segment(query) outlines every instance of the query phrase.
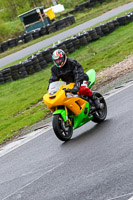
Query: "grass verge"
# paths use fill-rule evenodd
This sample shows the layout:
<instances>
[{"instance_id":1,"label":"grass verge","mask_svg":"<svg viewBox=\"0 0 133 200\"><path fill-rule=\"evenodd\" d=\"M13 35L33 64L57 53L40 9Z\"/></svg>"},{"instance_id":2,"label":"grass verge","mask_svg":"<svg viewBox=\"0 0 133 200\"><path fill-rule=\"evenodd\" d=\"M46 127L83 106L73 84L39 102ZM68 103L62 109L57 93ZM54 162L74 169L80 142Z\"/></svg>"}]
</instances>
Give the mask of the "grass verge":
<instances>
[{"instance_id":1,"label":"grass verge","mask_svg":"<svg viewBox=\"0 0 133 200\"><path fill-rule=\"evenodd\" d=\"M34 123L39 121L47 116L48 110L42 101L43 94L46 93L48 82L50 76L50 72L51 64L49 64L47 68L35 74L24 79L20 79L20 80L4 84L5 85L0 85L0 144L17 134L18 134L19 130ZM78 50L77 50L69 56L78 60L82 65L85 71L93 67L97 72L124 59L129 55L133 53L133 37L132 33L133 27L133 22L125 26L120 27L115 31L107 36L103 37L96 41L85 46L83 46Z\"/></svg>"}]
</instances>

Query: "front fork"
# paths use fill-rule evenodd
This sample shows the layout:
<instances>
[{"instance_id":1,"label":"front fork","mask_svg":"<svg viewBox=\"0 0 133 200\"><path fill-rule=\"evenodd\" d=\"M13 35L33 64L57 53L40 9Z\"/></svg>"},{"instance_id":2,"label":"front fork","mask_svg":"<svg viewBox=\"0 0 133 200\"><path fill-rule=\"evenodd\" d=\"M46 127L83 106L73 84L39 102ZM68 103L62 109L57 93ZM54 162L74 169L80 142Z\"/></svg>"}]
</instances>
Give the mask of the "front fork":
<instances>
[{"instance_id":1,"label":"front fork","mask_svg":"<svg viewBox=\"0 0 133 200\"><path fill-rule=\"evenodd\" d=\"M66 122L66 126L72 126L72 121L69 119L68 114L68 109L65 105L66 117L67 121Z\"/></svg>"},{"instance_id":2,"label":"front fork","mask_svg":"<svg viewBox=\"0 0 133 200\"><path fill-rule=\"evenodd\" d=\"M68 116L68 109L65 105L63 109L61 108L62 109L58 109L58 106L53 113L53 115L59 114L63 117L62 118L64 121L67 127L68 126L72 126L72 122L70 118Z\"/></svg>"}]
</instances>

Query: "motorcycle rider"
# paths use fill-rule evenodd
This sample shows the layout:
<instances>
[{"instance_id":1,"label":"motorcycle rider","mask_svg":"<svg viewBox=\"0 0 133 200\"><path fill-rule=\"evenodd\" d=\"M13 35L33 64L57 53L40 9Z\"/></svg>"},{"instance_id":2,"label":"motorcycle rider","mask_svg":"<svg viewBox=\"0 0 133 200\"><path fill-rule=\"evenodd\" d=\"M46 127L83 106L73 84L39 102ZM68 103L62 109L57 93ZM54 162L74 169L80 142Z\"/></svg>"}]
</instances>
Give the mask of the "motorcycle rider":
<instances>
[{"instance_id":1,"label":"motorcycle rider","mask_svg":"<svg viewBox=\"0 0 133 200\"><path fill-rule=\"evenodd\" d=\"M96 109L99 109L101 105L101 104L99 100L91 90L87 87L88 85L88 75L84 73L83 68L77 61L67 57L65 53L62 49L58 49L53 52L52 59L54 63L53 67L51 69L51 76L49 80L49 84L53 82L58 81L61 79L68 84L72 82L76 83L71 91L76 94L78 92L82 95L87 96L92 100Z\"/></svg>"}]
</instances>

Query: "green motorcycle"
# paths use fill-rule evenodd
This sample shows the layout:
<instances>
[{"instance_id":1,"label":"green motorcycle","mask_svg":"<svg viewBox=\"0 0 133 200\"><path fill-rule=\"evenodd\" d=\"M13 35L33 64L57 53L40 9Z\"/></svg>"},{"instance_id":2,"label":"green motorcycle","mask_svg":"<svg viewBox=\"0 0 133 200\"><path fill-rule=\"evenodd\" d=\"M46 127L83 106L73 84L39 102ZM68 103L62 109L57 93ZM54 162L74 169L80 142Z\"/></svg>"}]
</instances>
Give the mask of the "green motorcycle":
<instances>
[{"instance_id":1,"label":"green motorcycle","mask_svg":"<svg viewBox=\"0 0 133 200\"><path fill-rule=\"evenodd\" d=\"M96 108L92 100L88 97L78 94L74 94L72 93L72 89L74 85L74 83L69 83L71 84L66 85L66 83L62 81L58 81L51 83L49 87L49 93L45 94L43 98L44 102L51 111L53 114L53 119L52 123L54 132L55 134L58 138L59 139L63 141L67 141L71 138L73 134L73 130L77 128L90 121L90 120L96 123L100 123L105 120L105 119L107 115L107 107L106 102L104 98L100 93L96 92L95 91L95 96L99 102L101 105L102 103L102 108L96 109ZM87 72L87 74L89 78L89 83L88 88L91 88L92 86L95 82L95 77L96 75L95 70L92 69Z\"/></svg>"}]
</instances>

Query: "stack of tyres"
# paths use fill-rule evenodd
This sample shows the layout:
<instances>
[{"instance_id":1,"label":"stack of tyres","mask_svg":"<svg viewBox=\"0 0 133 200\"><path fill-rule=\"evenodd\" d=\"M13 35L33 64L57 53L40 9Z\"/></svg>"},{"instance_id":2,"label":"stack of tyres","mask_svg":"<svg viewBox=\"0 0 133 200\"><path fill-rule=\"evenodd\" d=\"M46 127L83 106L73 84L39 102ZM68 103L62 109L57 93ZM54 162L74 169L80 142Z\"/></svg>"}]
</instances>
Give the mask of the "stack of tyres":
<instances>
[{"instance_id":1,"label":"stack of tyres","mask_svg":"<svg viewBox=\"0 0 133 200\"><path fill-rule=\"evenodd\" d=\"M87 43L90 43L92 40L92 38L90 34L86 31L85 30L82 34L84 35L87 41Z\"/></svg>"},{"instance_id":2,"label":"stack of tyres","mask_svg":"<svg viewBox=\"0 0 133 200\"><path fill-rule=\"evenodd\" d=\"M35 73L34 67L32 61L29 59L27 59L27 60L23 62L23 64L25 68L28 75Z\"/></svg>"},{"instance_id":3,"label":"stack of tyres","mask_svg":"<svg viewBox=\"0 0 133 200\"><path fill-rule=\"evenodd\" d=\"M62 42L56 45L56 49L61 49L65 52L66 52L67 55L68 53L68 51L66 46L64 42Z\"/></svg>"},{"instance_id":4,"label":"stack of tyres","mask_svg":"<svg viewBox=\"0 0 133 200\"><path fill-rule=\"evenodd\" d=\"M37 57L39 61L40 62L44 60L42 52L39 52L35 54Z\"/></svg>"},{"instance_id":5,"label":"stack of tyres","mask_svg":"<svg viewBox=\"0 0 133 200\"><path fill-rule=\"evenodd\" d=\"M16 66L18 66L18 73L20 78L25 78L29 75L28 74L25 67L23 63L20 63Z\"/></svg>"},{"instance_id":6,"label":"stack of tyres","mask_svg":"<svg viewBox=\"0 0 133 200\"><path fill-rule=\"evenodd\" d=\"M66 22L67 24L68 20L64 18L60 20L59 19L57 29L61 29L60 30L66 27ZM70 26L70 23L69 24Z\"/></svg>"},{"instance_id":7,"label":"stack of tyres","mask_svg":"<svg viewBox=\"0 0 133 200\"><path fill-rule=\"evenodd\" d=\"M93 41L97 40L101 37L97 34L96 29L92 29L88 31L87 31L90 36L91 36L92 40Z\"/></svg>"},{"instance_id":8,"label":"stack of tyres","mask_svg":"<svg viewBox=\"0 0 133 200\"><path fill-rule=\"evenodd\" d=\"M4 78L4 82L9 82L13 80L12 77L11 72L11 68L9 67L4 69L3 68L2 73Z\"/></svg>"},{"instance_id":9,"label":"stack of tyres","mask_svg":"<svg viewBox=\"0 0 133 200\"><path fill-rule=\"evenodd\" d=\"M101 29L105 36L106 35L110 33L110 32L109 28L106 22L105 24L103 24L101 25Z\"/></svg>"},{"instance_id":10,"label":"stack of tyres","mask_svg":"<svg viewBox=\"0 0 133 200\"><path fill-rule=\"evenodd\" d=\"M44 58L42 52L38 52L36 55L39 61L39 66L40 64L41 69L43 69L47 67L47 63L45 59L44 61Z\"/></svg>"},{"instance_id":11,"label":"stack of tyres","mask_svg":"<svg viewBox=\"0 0 133 200\"><path fill-rule=\"evenodd\" d=\"M15 39L17 40L17 44L23 44L24 42L24 35L20 35Z\"/></svg>"},{"instance_id":12,"label":"stack of tyres","mask_svg":"<svg viewBox=\"0 0 133 200\"><path fill-rule=\"evenodd\" d=\"M49 33L56 32L56 29L55 24L51 24L47 25L48 34Z\"/></svg>"},{"instance_id":13,"label":"stack of tyres","mask_svg":"<svg viewBox=\"0 0 133 200\"><path fill-rule=\"evenodd\" d=\"M81 46L87 45L88 43L85 35L83 34L78 34L77 37L79 40Z\"/></svg>"},{"instance_id":14,"label":"stack of tyres","mask_svg":"<svg viewBox=\"0 0 133 200\"><path fill-rule=\"evenodd\" d=\"M62 19L64 22L64 27L67 27L71 25L73 23L71 22L70 22L68 17L66 17Z\"/></svg>"},{"instance_id":15,"label":"stack of tyres","mask_svg":"<svg viewBox=\"0 0 133 200\"><path fill-rule=\"evenodd\" d=\"M56 49L57 49L57 45L54 45L54 46L47 48L49 49L49 53L51 56Z\"/></svg>"},{"instance_id":16,"label":"stack of tyres","mask_svg":"<svg viewBox=\"0 0 133 200\"><path fill-rule=\"evenodd\" d=\"M1 45L0 46L0 53L4 52L3 51Z\"/></svg>"},{"instance_id":17,"label":"stack of tyres","mask_svg":"<svg viewBox=\"0 0 133 200\"><path fill-rule=\"evenodd\" d=\"M131 15L127 14L126 17L125 25L130 23L132 20L131 19Z\"/></svg>"},{"instance_id":18,"label":"stack of tyres","mask_svg":"<svg viewBox=\"0 0 133 200\"><path fill-rule=\"evenodd\" d=\"M17 47L17 39L16 38L12 38L7 41L8 42L8 46L11 48L15 47L16 45Z\"/></svg>"},{"instance_id":19,"label":"stack of tyres","mask_svg":"<svg viewBox=\"0 0 133 200\"><path fill-rule=\"evenodd\" d=\"M69 10L69 14L73 14L77 11L80 10L76 8L74 9L70 11Z\"/></svg>"},{"instance_id":20,"label":"stack of tyres","mask_svg":"<svg viewBox=\"0 0 133 200\"><path fill-rule=\"evenodd\" d=\"M86 8L90 8L90 0L86 2L85 1L84 7Z\"/></svg>"},{"instance_id":21,"label":"stack of tyres","mask_svg":"<svg viewBox=\"0 0 133 200\"><path fill-rule=\"evenodd\" d=\"M71 15L66 18L69 20L70 25L75 23L75 20L74 15Z\"/></svg>"},{"instance_id":22,"label":"stack of tyres","mask_svg":"<svg viewBox=\"0 0 133 200\"><path fill-rule=\"evenodd\" d=\"M8 42L6 41L2 43L1 44L1 48L3 52L7 50L8 50Z\"/></svg>"},{"instance_id":23,"label":"stack of tyres","mask_svg":"<svg viewBox=\"0 0 133 200\"><path fill-rule=\"evenodd\" d=\"M119 27L120 25L117 19L117 18L113 20L113 22L115 29Z\"/></svg>"},{"instance_id":24,"label":"stack of tyres","mask_svg":"<svg viewBox=\"0 0 133 200\"><path fill-rule=\"evenodd\" d=\"M72 14L73 13L76 12L84 10L82 9L84 8L79 5L77 5L73 11L72 13L71 13L71 11L68 12Z\"/></svg>"},{"instance_id":25,"label":"stack of tyres","mask_svg":"<svg viewBox=\"0 0 133 200\"><path fill-rule=\"evenodd\" d=\"M24 44L25 43L26 43L32 40L33 38L32 39L32 34L30 33L25 33L23 37Z\"/></svg>"},{"instance_id":26,"label":"stack of tyres","mask_svg":"<svg viewBox=\"0 0 133 200\"><path fill-rule=\"evenodd\" d=\"M41 69L43 69L47 67L47 63L46 60L42 60L44 61L39 62Z\"/></svg>"},{"instance_id":27,"label":"stack of tyres","mask_svg":"<svg viewBox=\"0 0 133 200\"><path fill-rule=\"evenodd\" d=\"M130 13L126 15L126 18L127 24L133 21L133 15Z\"/></svg>"},{"instance_id":28,"label":"stack of tyres","mask_svg":"<svg viewBox=\"0 0 133 200\"><path fill-rule=\"evenodd\" d=\"M97 0L90 0L90 7L94 6L97 2Z\"/></svg>"},{"instance_id":29,"label":"stack of tyres","mask_svg":"<svg viewBox=\"0 0 133 200\"><path fill-rule=\"evenodd\" d=\"M91 6L90 1L88 1L81 3L82 4L78 4L77 7L76 5L74 11L77 12L77 11L81 11L85 8L89 8Z\"/></svg>"},{"instance_id":30,"label":"stack of tyres","mask_svg":"<svg viewBox=\"0 0 133 200\"><path fill-rule=\"evenodd\" d=\"M48 34L47 26L43 27L41 27L39 31L39 35L42 36Z\"/></svg>"},{"instance_id":31,"label":"stack of tyres","mask_svg":"<svg viewBox=\"0 0 133 200\"><path fill-rule=\"evenodd\" d=\"M20 77L18 70L18 64L14 65L10 67L11 69L12 78L14 81L19 79Z\"/></svg>"},{"instance_id":32,"label":"stack of tyres","mask_svg":"<svg viewBox=\"0 0 133 200\"><path fill-rule=\"evenodd\" d=\"M36 29L36 30L31 31L33 39L36 39L40 37L40 29Z\"/></svg>"},{"instance_id":33,"label":"stack of tyres","mask_svg":"<svg viewBox=\"0 0 133 200\"><path fill-rule=\"evenodd\" d=\"M115 29L115 27L113 21L108 21L110 22L107 22L108 27L110 31L110 33L114 31Z\"/></svg>"},{"instance_id":34,"label":"stack of tyres","mask_svg":"<svg viewBox=\"0 0 133 200\"><path fill-rule=\"evenodd\" d=\"M86 37L89 44L92 40L92 38L88 31L85 31L88 33L88 37L87 35ZM85 33L85 35L86 35L86 34Z\"/></svg>"},{"instance_id":35,"label":"stack of tyres","mask_svg":"<svg viewBox=\"0 0 133 200\"><path fill-rule=\"evenodd\" d=\"M66 27L65 20L61 19L63 20L59 20L54 22L56 29L56 30L60 30Z\"/></svg>"},{"instance_id":36,"label":"stack of tyres","mask_svg":"<svg viewBox=\"0 0 133 200\"><path fill-rule=\"evenodd\" d=\"M97 33L97 35L101 36L100 37L104 36L104 32L103 34L100 24L99 26L95 27L95 29Z\"/></svg>"},{"instance_id":37,"label":"stack of tyres","mask_svg":"<svg viewBox=\"0 0 133 200\"><path fill-rule=\"evenodd\" d=\"M82 10L85 8L89 8L90 6L90 1L85 1L87 2L84 2L78 5L79 6L81 7L81 11Z\"/></svg>"},{"instance_id":38,"label":"stack of tyres","mask_svg":"<svg viewBox=\"0 0 133 200\"><path fill-rule=\"evenodd\" d=\"M5 83L4 78L2 72L0 72L0 84L4 84Z\"/></svg>"},{"instance_id":39,"label":"stack of tyres","mask_svg":"<svg viewBox=\"0 0 133 200\"><path fill-rule=\"evenodd\" d=\"M63 42L66 46L68 53L71 53L75 51L74 44L73 46L72 39L68 39Z\"/></svg>"},{"instance_id":40,"label":"stack of tyres","mask_svg":"<svg viewBox=\"0 0 133 200\"><path fill-rule=\"evenodd\" d=\"M68 15L68 13L66 12L62 14L62 16L67 17Z\"/></svg>"},{"instance_id":41,"label":"stack of tyres","mask_svg":"<svg viewBox=\"0 0 133 200\"><path fill-rule=\"evenodd\" d=\"M31 59L32 64L33 66L33 70L34 68L35 72L38 72L42 70L41 65L40 67L39 61L36 55L33 55Z\"/></svg>"},{"instance_id":42,"label":"stack of tyres","mask_svg":"<svg viewBox=\"0 0 133 200\"><path fill-rule=\"evenodd\" d=\"M127 17L125 16L120 16L122 17L118 17L117 19L120 25L126 25L127 23Z\"/></svg>"},{"instance_id":43,"label":"stack of tyres","mask_svg":"<svg viewBox=\"0 0 133 200\"><path fill-rule=\"evenodd\" d=\"M117 18L117 22L118 21L120 25L126 25L131 22L133 21L133 12L128 13L127 15L120 17Z\"/></svg>"},{"instance_id":44,"label":"stack of tyres","mask_svg":"<svg viewBox=\"0 0 133 200\"><path fill-rule=\"evenodd\" d=\"M75 36L74 36L70 39L72 39L72 42L75 49L79 49L80 47L80 43L79 39Z\"/></svg>"},{"instance_id":45,"label":"stack of tyres","mask_svg":"<svg viewBox=\"0 0 133 200\"><path fill-rule=\"evenodd\" d=\"M133 11L127 14L130 15L131 21L133 21Z\"/></svg>"},{"instance_id":46,"label":"stack of tyres","mask_svg":"<svg viewBox=\"0 0 133 200\"><path fill-rule=\"evenodd\" d=\"M42 52L44 59L44 61L45 59L47 63L53 62L52 61L52 57L51 53L50 48L46 48L48 49L42 51Z\"/></svg>"}]
</instances>

